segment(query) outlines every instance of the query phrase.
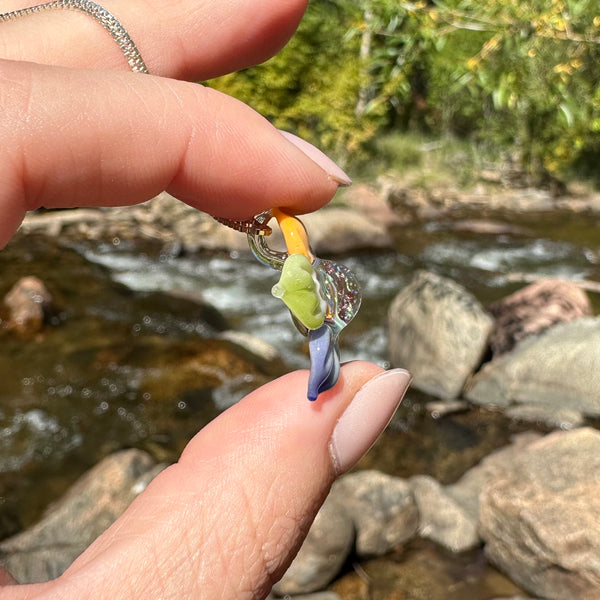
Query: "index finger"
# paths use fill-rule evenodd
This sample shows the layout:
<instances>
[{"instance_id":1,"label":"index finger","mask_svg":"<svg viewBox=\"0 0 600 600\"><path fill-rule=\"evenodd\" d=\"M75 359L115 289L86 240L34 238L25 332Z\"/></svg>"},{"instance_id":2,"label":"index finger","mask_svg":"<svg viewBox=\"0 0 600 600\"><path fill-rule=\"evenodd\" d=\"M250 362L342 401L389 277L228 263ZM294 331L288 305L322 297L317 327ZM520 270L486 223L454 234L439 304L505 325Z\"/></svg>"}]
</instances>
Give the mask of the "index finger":
<instances>
[{"instance_id":1,"label":"index finger","mask_svg":"<svg viewBox=\"0 0 600 600\"><path fill-rule=\"evenodd\" d=\"M192 83L126 72L71 69L0 60L0 182L0 246L6 242L26 211L42 206L51 207L126 205L142 202L165 190L188 203L217 217L243 220L274 206L288 207L295 213L315 210L330 200L340 183L348 183L342 171L308 144L301 150L282 135L265 119L241 102L212 90Z\"/></svg>"}]
</instances>

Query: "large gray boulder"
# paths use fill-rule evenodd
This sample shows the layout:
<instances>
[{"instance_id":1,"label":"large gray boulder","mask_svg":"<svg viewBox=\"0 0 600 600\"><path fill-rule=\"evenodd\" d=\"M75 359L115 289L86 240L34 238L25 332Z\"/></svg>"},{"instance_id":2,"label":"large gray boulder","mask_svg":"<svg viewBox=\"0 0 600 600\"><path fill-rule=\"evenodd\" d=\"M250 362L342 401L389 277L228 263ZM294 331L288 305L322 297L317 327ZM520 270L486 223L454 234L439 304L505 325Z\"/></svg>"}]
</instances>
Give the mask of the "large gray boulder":
<instances>
[{"instance_id":1,"label":"large gray boulder","mask_svg":"<svg viewBox=\"0 0 600 600\"><path fill-rule=\"evenodd\" d=\"M486 543L485 550L489 560L528 591L549 599L597 600L600 596L600 432L589 427L567 432L556 432L530 444L508 465L484 486L480 499L480 533Z\"/></svg>"},{"instance_id":2,"label":"large gray boulder","mask_svg":"<svg viewBox=\"0 0 600 600\"><path fill-rule=\"evenodd\" d=\"M482 491L487 484L495 479L502 473L510 469L517 457L525 452L528 446L540 438L540 434L533 432L524 432L513 437L510 444L499 449L487 456L478 464L470 469L455 483L445 487L445 491L462 509L470 520L479 523L479 502Z\"/></svg>"},{"instance_id":3,"label":"large gray boulder","mask_svg":"<svg viewBox=\"0 0 600 600\"><path fill-rule=\"evenodd\" d=\"M156 464L150 455L139 450L131 449L110 455L81 477L62 498L48 508L41 520L30 528L0 543L0 565L9 571L19 583L36 583L50 580L61 575L80 554L121 515L133 500L165 466Z\"/></svg>"},{"instance_id":4,"label":"large gray boulder","mask_svg":"<svg viewBox=\"0 0 600 600\"><path fill-rule=\"evenodd\" d=\"M460 395L467 379L479 365L487 348L487 341L494 322L474 296L456 282L430 272L420 271L409 285L396 296L389 309L389 341L390 357L392 365L407 368L413 375L412 385L421 390L444 399L455 399Z\"/></svg>"},{"instance_id":5,"label":"large gray boulder","mask_svg":"<svg viewBox=\"0 0 600 600\"><path fill-rule=\"evenodd\" d=\"M557 409L567 408L591 416L600 416L600 317L582 319L554 326L538 337L527 339L516 346L514 350L490 362L473 377L466 388L466 398L477 404L507 407L513 404L539 405Z\"/></svg>"}]
</instances>

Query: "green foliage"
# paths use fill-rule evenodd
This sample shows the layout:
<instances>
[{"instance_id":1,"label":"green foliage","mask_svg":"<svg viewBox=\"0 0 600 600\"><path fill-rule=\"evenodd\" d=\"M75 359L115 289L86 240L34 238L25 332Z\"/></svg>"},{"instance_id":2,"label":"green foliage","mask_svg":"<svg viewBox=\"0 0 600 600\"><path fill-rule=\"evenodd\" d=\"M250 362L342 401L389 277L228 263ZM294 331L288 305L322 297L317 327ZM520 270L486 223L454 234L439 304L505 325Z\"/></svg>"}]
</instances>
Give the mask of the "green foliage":
<instances>
[{"instance_id":1,"label":"green foliage","mask_svg":"<svg viewBox=\"0 0 600 600\"><path fill-rule=\"evenodd\" d=\"M511 0L498 0L486 4L469 0L456 0L453 7L439 6L440 13L447 20L454 19L453 39L472 37L470 27L478 27L483 37L479 50L457 67L456 72L464 86L462 96L468 100L456 103L454 110L464 114L466 104L473 117L473 133L479 139L509 149L514 159L528 172L539 177L561 175L587 144L597 139L598 103L600 68L598 61L600 46L600 20L596 16L596 3L591 1L537 0L516 3Z\"/></svg>"},{"instance_id":2,"label":"green foliage","mask_svg":"<svg viewBox=\"0 0 600 600\"><path fill-rule=\"evenodd\" d=\"M279 127L291 130L326 149L342 162L357 158L362 160L375 146L370 141L388 131L413 131L444 138L452 135L471 140L491 154L505 156L536 182L564 176L573 167L593 168L600 156L600 21L596 0L446 0L417 0L409 3L398 0L312 0L298 33L277 57L258 67L215 81L210 84L249 103Z\"/></svg>"},{"instance_id":3,"label":"green foliage","mask_svg":"<svg viewBox=\"0 0 600 600\"><path fill-rule=\"evenodd\" d=\"M360 75L359 65L352 58L357 54L356 43L345 36L351 25L353 17L329 1L312 2L298 31L286 47L274 58L259 66L209 82L211 86L243 100L269 119L276 127L294 132L306 139L322 146L343 159L347 154L358 151L364 141L374 134L376 129L372 124L364 123L355 114Z\"/></svg>"},{"instance_id":4,"label":"green foliage","mask_svg":"<svg viewBox=\"0 0 600 600\"><path fill-rule=\"evenodd\" d=\"M360 178L368 178L393 171L400 171L412 187L437 188L451 185L468 186L478 181L481 168L488 162L493 161L494 157L489 155L482 156L481 151L468 141L452 136L439 137L421 133L393 131L376 136L366 147L368 158L354 167L353 174Z\"/></svg>"}]
</instances>

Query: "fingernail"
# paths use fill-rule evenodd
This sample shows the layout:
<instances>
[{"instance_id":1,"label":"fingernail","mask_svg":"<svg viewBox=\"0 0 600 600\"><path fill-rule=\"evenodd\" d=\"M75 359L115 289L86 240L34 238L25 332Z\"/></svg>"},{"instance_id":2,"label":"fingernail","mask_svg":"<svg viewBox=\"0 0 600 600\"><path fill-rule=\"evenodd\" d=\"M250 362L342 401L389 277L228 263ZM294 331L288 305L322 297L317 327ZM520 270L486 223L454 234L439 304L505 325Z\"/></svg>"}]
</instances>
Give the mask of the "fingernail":
<instances>
[{"instance_id":1,"label":"fingernail","mask_svg":"<svg viewBox=\"0 0 600 600\"><path fill-rule=\"evenodd\" d=\"M338 475L345 473L368 451L389 423L399 405L410 383L411 375L403 369L394 369L380 374L365 384L357 393L336 424L330 441L329 448L335 469Z\"/></svg>"},{"instance_id":2,"label":"fingernail","mask_svg":"<svg viewBox=\"0 0 600 600\"><path fill-rule=\"evenodd\" d=\"M295 135L285 131L279 130L281 134L325 171L331 179L335 181L341 186L350 186L353 182L348 175L334 162L325 154L320 150L308 142Z\"/></svg>"}]
</instances>

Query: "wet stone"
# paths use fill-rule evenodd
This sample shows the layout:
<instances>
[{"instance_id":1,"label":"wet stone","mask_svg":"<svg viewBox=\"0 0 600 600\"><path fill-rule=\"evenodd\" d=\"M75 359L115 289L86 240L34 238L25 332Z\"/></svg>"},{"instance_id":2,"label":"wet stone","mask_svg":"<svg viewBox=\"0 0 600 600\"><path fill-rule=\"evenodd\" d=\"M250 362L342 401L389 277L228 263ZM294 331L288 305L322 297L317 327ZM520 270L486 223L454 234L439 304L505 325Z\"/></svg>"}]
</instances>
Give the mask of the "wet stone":
<instances>
[{"instance_id":1,"label":"wet stone","mask_svg":"<svg viewBox=\"0 0 600 600\"><path fill-rule=\"evenodd\" d=\"M400 292L393 301L388 313L390 358L392 365L408 369L413 375L413 387L443 399L456 399L461 393L466 380L478 367L487 348L487 340L494 323L474 296L456 282L430 272L420 271L409 285Z\"/></svg>"},{"instance_id":2,"label":"wet stone","mask_svg":"<svg viewBox=\"0 0 600 600\"><path fill-rule=\"evenodd\" d=\"M321 590L336 577L350 552L354 541L354 528L352 520L337 496L330 495L320 509L298 554L282 578L273 588L274 593L280 596L306 594Z\"/></svg>"},{"instance_id":3,"label":"wet stone","mask_svg":"<svg viewBox=\"0 0 600 600\"><path fill-rule=\"evenodd\" d=\"M435 479L427 476L415 476L410 480L415 501L419 511L420 519L419 534L437 543L452 552L462 552L473 548L481 544L477 529L477 520L468 515L464 509L453 499Z\"/></svg>"},{"instance_id":4,"label":"wet stone","mask_svg":"<svg viewBox=\"0 0 600 600\"><path fill-rule=\"evenodd\" d=\"M347 573L330 587L346 600L447 600L486 599L493 595L513 596L523 591L496 570L483 564L479 550L458 556L439 550L432 542L420 539L413 542L403 550L383 557L362 562L356 572ZM479 574L474 578L473 573Z\"/></svg>"},{"instance_id":5,"label":"wet stone","mask_svg":"<svg viewBox=\"0 0 600 600\"><path fill-rule=\"evenodd\" d=\"M457 400L455 401L433 401L426 404L426 409L434 419L442 418L445 416L462 412L465 412L469 410L469 405L466 401Z\"/></svg>"},{"instance_id":6,"label":"wet stone","mask_svg":"<svg viewBox=\"0 0 600 600\"><path fill-rule=\"evenodd\" d=\"M281 376L286 370L285 363L279 351L272 345L248 333L231 330L227 330L218 335L218 339L226 342L227 347L235 354L254 365L262 372L271 376Z\"/></svg>"},{"instance_id":7,"label":"wet stone","mask_svg":"<svg viewBox=\"0 0 600 600\"><path fill-rule=\"evenodd\" d=\"M571 598L581 600L597 600L600 586L600 432L588 427L568 432L555 432L530 444L509 464L484 486L480 499L480 532L486 544L485 551L488 558L515 581L530 592L552 600Z\"/></svg>"},{"instance_id":8,"label":"wet stone","mask_svg":"<svg viewBox=\"0 0 600 600\"><path fill-rule=\"evenodd\" d=\"M352 519L356 532L356 552L360 557L380 556L411 539L417 534L419 522L418 511L413 498L410 484L405 480L376 471L366 470L346 475L334 484L331 494L342 502L345 509Z\"/></svg>"},{"instance_id":9,"label":"wet stone","mask_svg":"<svg viewBox=\"0 0 600 600\"><path fill-rule=\"evenodd\" d=\"M130 449L110 455L81 477L67 492L64 496L48 508L40 521L28 529L0 543L0 565L6 569L21 583L36 583L50 580L61 575L80 554L121 515L133 500L165 466L156 464L148 454L139 450Z\"/></svg>"},{"instance_id":10,"label":"wet stone","mask_svg":"<svg viewBox=\"0 0 600 600\"><path fill-rule=\"evenodd\" d=\"M4 299L4 305L7 312L6 326L8 330L13 330L21 336L26 337L33 335L41 331L52 304L52 297L45 285L38 277L28 276L18 280L6 295Z\"/></svg>"},{"instance_id":11,"label":"wet stone","mask_svg":"<svg viewBox=\"0 0 600 600\"><path fill-rule=\"evenodd\" d=\"M553 279L544 279L523 288L512 294L488 306L488 310L495 318L494 328L490 340L490 345L495 356L508 352L520 341L530 336L539 334L553 325L592 315L592 308L587 294L574 283L565 280Z\"/></svg>"}]
</instances>

